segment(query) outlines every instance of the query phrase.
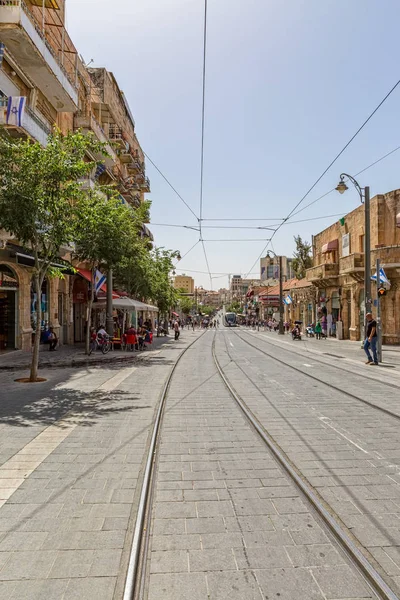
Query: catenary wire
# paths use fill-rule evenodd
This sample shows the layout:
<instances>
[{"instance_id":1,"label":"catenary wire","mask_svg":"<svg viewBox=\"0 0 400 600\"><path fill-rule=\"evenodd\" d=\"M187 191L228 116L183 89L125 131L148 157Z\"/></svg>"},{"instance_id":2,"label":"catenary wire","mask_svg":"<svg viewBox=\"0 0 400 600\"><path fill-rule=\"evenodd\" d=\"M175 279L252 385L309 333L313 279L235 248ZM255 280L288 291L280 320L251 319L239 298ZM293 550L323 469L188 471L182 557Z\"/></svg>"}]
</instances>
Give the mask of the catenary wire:
<instances>
[{"instance_id":1,"label":"catenary wire","mask_svg":"<svg viewBox=\"0 0 400 600\"><path fill-rule=\"evenodd\" d=\"M200 233L201 233L203 206L203 195L204 173L204 152L205 130L205 105L206 83L206 66L207 44L207 11L208 5L207 0L204 0L204 14L203 37L203 64L202 87L202 110L201 133L201 155L200 178L200 208L199 219Z\"/></svg>"},{"instance_id":2,"label":"catenary wire","mask_svg":"<svg viewBox=\"0 0 400 600\"><path fill-rule=\"evenodd\" d=\"M355 174L354 177L356 177L374 166L400 149L400 146L398 146L392 150L372 163ZM335 191L336 191L336 188L332 188L332 189L313 201L292 214L292 216L295 216L306 209L325 197Z\"/></svg>"},{"instance_id":3,"label":"catenary wire","mask_svg":"<svg viewBox=\"0 0 400 600\"><path fill-rule=\"evenodd\" d=\"M322 173L289 213L288 215L277 228L271 237L271 241L281 228L283 223L287 222L297 209L330 169L358 135L380 108L393 92L400 84L400 78L367 118L353 135L350 139ZM251 267L249 272L252 270L266 250L270 242L269 241Z\"/></svg>"},{"instance_id":4,"label":"catenary wire","mask_svg":"<svg viewBox=\"0 0 400 600\"><path fill-rule=\"evenodd\" d=\"M183 203L190 211L198 222L199 218L198 217L189 205L184 199L181 195L176 189L162 172L159 168L149 156L146 152L143 152L145 156L150 162L161 176L175 193Z\"/></svg>"},{"instance_id":5,"label":"catenary wire","mask_svg":"<svg viewBox=\"0 0 400 600\"><path fill-rule=\"evenodd\" d=\"M208 271L209 279L210 277L210 281L211 291L213 286L212 281L212 277L209 265L209 263L206 251L204 240L201 237L201 241L204 253L206 263Z\"/></svg>"}]
</instances>

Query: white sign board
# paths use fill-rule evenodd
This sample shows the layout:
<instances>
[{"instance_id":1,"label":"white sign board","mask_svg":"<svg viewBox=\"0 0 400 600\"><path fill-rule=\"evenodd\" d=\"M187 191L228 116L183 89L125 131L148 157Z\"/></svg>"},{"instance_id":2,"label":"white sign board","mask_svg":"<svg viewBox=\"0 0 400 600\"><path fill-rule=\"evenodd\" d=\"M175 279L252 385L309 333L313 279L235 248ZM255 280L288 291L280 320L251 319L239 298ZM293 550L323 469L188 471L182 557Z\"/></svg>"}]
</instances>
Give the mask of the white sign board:
<instances>
[{"instance_id":1,"label":"white sign board","mask_svg":"<svg viewBox=\"0 0 400 600\"><path fill-rule=\"evenodd\" d=\"M349 233L342 235L342 257L344 257L349 256L350 252L350 235Z\"/></svg>"}]
</instances>

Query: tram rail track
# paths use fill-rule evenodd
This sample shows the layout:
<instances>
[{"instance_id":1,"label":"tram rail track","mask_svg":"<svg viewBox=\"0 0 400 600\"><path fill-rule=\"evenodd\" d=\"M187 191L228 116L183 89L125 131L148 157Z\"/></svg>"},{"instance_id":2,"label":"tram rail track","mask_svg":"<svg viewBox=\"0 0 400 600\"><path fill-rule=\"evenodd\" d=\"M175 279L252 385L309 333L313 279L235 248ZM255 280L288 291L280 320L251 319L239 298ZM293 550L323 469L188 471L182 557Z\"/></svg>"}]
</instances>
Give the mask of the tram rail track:
<instances>
[{"instance_id":1,"label":"tram rail track","mask_svg":"<svg viewBox=\"0 0 400 600\"><path fill-rule=\"evenodd\" d=\"M361 402L366 405L390 416L400 421L400 414L394 412L387 408L378 405L368 400L341 388L293 365L286 361L279 358L273 354L266 351L242 337L239 333L235 332L235 335L243 342L254 349L284 366L289 368L331 389L357 401ZM283 349L284 352L290 352L290 350ZM398 386L390 384L398 390ZM320 363L326 365L321 360ZM359 376L364 380L363 376ZM378 383L374 378L375 383ZM358 375L359 374L352 374L358 376Z\"/></svg>"},{"instance_id":2,"label":"tram rail track","mask_svg":"<svg viewBox=\"0 0 400 600\"><path fill-rule=\"evenodd\" d=\"M197 338L181 352L166 378L161 394L153 424L148 452L146 460L137 513L131 546L129 554L129 559L123 594L123 600L139 600L144 598L144 579L149 540L151 510L155 479L155 469L157 448L161 432L162 421L169 389L176 368L187 351L203 337L205 332Z\"/></svg>"},{"instance_id":3,"label":"tram rail track","mask_svg":"<svg viewBox=\"0 0 400 600\"><path fill-rule=\"evenodd\" d=\"M340 367L333 363L328 363L324 361L317 357L317 354L313 352L309 352L307 348L306 349L309 357L314 361L324 366L329 366L330 368L334 368L343 372L349 373L354 376L354 375L358 376L364 380L368 380L377 383L378 381L377 379L366 374L356 373L352 370L344 368L341 365ZM303 355L291 348L283 348L280 344L272 343L264 337L259 337L255 338L260 340L265 343L269 343L273 346L295 355L298 356L303 356ZM381 381L380 384L389 387L400 390L400 381L398 385L395 383L387 381ZM247 330L243 330L243 332L253 337L251 332ZM334 356L333 354L323 353L327 356Z\"/></svg>"},{"instance_id":4,"label":"tram rail track","mask_svg":"<svg viewBox=\"0 0 400 600\"><path fill-rule=\"evenodd\" d=\"M336 513L325 500L322 500L317 491L303 475L272 436L268 432L231 383L224 369L218 359L215 346L217 334L213 334L212 353L217 370L229 392L244 414L246 418L259 435L276 459L309 502L331 534L345 553L352 564L366 581L377 597L386 600L400 600L400 596L392 589L365 554L369 552L347 530ZM226 352L231 361L237 364L231 355L226 344ZM259 390L264 396L263 392Z\"/></svg>"}]
</instances>

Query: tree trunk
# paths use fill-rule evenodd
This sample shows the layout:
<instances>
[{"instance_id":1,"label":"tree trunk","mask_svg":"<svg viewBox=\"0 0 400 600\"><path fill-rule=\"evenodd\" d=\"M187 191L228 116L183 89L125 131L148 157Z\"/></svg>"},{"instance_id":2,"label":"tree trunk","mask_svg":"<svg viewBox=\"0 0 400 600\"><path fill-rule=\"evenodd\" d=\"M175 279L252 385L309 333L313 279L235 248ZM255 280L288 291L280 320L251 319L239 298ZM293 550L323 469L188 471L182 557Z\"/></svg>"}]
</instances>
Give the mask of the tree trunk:
<instances>
[{"instance_id":1,"label":"tree trunk","mask_svg":"<svg viewBox=\"0 0 400 600\"><path fill-rule=\"evenodd\" d=\"M41 291L43 280L43 278L38 275L35 275L34 282L35 282L36 302L36 330L34 340L33 350L32 357L30 373L30 381L33 382L37 381L39 359L39 355L41 332L41 318L42 314L41 307Z\"/></svg>"},{"instance_id":2,"label":"tree trunk","mask_svg":"<svg viewBox=\"0 0 400 600\"><path fill-rule=\"evenodd\" d=\"M90 328L92 309L94 298L95 276L94 274L95 272L93 267L92 272L91 290L87 308L86 332L85 347L85 352L88 356L90 349L91 333Z\"/></svg>"}]
</instances>

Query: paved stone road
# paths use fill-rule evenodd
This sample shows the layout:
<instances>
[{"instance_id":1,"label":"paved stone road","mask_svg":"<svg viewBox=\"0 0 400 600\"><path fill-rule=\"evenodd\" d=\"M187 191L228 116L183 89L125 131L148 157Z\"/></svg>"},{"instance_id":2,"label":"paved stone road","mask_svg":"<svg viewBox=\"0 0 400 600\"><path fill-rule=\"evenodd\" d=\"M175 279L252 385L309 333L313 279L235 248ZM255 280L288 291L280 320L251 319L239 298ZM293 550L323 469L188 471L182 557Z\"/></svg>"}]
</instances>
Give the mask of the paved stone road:
<instances>
[{"instance_id":1,"label":"paved stone road","mask_svg":"<svg viewBox=\"0 0 400 600\"><path fill-rule=\"evenodd\" d=\"M153 517L150 558L149 563L148 600L258 600L275 597L281 600L306 600L371 598L371 594L323 530L308 505L247 422L216 372L211 355L212 333L207 333L187 354L178 367L171 386L163 425ZM254 391L247 385L248 393L253 397ZM222 332L216 335L222 339Z\"/></svg>"},{"instance_id":2,"label":"paved stone road","mask_svg":"<svg viewBox=\"0 0 400 600\"><path fill-rule=\"evenodd\" d=\"M53 369L48 373L49 381L43 384L15 384L14 379L18 373L0 372L0 498L0 547L0 600L109 600L120 599L137 500L137 482L140 475L147 442L149 427L166 376L181 350L199 335L185 331L180 341L167 346L159 353L144 353L141 362L126 367L109 365L79 369Z\"/></svg>"},{"instance_id":3,"label":"paved stone road","mask_svg":"<svg viewBox=\"0 0 400 600\"><path fill-rule=\"evenodd\" d=\"M386 574L400 587L400 444L399 421L394 418L318 383L264 356L240 340L239 334L245 339L245 334L226 331L217 337L218 355L227 358L227 351L238 364L230 363L226 368L227 374L238 392L291 459L337 513L345 524L374 557ZM250 341L281 359L323 376L326 380L363 397L398 411L399 390L385 386L382 380L376 382L361 378L356 367L353 374L315 362L311 354L301 355L300 349L290 353L287 346L280 346L274 339L269 344L266 337L257 339L253 334ZM360 373L369 368L361 366Z\"/></svg>"}]
</instances>

